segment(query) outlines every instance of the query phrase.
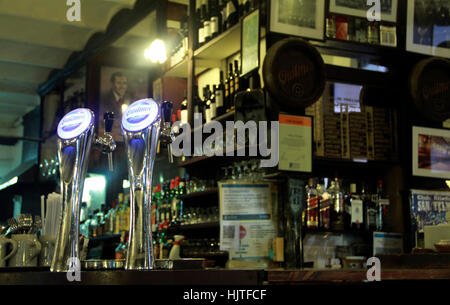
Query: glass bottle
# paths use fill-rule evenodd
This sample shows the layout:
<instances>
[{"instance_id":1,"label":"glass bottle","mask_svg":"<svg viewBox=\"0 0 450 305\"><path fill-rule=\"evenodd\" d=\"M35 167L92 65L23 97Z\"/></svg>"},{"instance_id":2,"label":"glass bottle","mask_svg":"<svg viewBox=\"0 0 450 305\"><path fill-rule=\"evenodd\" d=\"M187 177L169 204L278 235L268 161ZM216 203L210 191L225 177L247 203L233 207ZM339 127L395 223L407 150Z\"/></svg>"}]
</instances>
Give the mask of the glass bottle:
<instances>
[{"instance_id":1,"label":"glass bottle","mask_svg":"<svg viewBox=\"0 0 450 305\"><path fill-rule=\"evenodd\" d=\"M316 187L316 183L314 179L310 178L307 185L306 190L306 225L308 229L317 229L319 226L320 205L320 201Z\"/></svg>"},{"instance_id":2,"label":"glass bottle","mask_svg":"<svg viewBox=\"0 0 450 305\"><path fill-rule=\"evenodd\" d=\"M335 181L332 182L332 186L331 196L333 203L333 207L331 217L332 215L332 221L331 226L333 230L344 230L344 203L342 190L340 189L340 185L338 179L339 178L335 178Z\"/></svg>"},{"instance_id":3,"label":"glass bottle","mask_svg":"<svg viewBox=\"0 0 450 305\"><path fill-rule=\"evenodd\" d=\"M376 216L377 212L376 205L373 201L368 191L367 185L364 182L362 192L362 198L364 207L365 215L365 221L364 219L366 231L367 230L375 230L376 228Z\"/></svg>"},{"instance_id":4,"label":"glass bottle","mask_svg":"<svg viewBox=\"0 0 450 305\"><path fill-rule=\"evenodd\" d=\"M203 17L204 15L203 21L204 41L205 43L211 40L211 35L210 18L210 7L209 9L207 0L202 0L202 8L201 6Z\"/></svg>"},{"instance_id":5,"label":"glass bottle","mask_svg":"<svg viewBox=\"0 0 450 305\"><path fill-rule=\"evenodd\" d=\"M220 116L225 113L224 105L225 91L224 80L223 71L220 71L220 82L218 86L216 88L215 92L216 112L216 116Z\"/></svg>"}]
</instances>

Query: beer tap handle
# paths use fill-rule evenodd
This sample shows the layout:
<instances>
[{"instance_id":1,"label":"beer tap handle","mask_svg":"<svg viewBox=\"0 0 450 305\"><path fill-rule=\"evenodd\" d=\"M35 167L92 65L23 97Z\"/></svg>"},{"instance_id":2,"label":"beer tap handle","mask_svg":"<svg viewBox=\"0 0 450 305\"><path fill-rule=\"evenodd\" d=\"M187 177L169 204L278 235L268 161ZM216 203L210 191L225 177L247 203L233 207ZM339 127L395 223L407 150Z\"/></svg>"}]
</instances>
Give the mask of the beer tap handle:
<instances>
[{"instance_id":1,"label":"beer tap handle","mask_svg":"<svg viewBox=\"0 0 450 305\"><path fill-rule=\"evenodd\" d=\"M171 148L172 136L173 136L171 132L171 120L173 105L171 102L163 102L161 107L162 111L162 116L164 121L162 131L163 141L166 145L167 143L168 154L168 158L170 163L173 163L172 146Z\"/></svg>"},{"instance_id":2,"label":"beer tap handle","mask_svg":"<svg viewBox=\"0 0 450 305\"><path fill-rule=\"evenodd\" d=\"M114 112L105 112L104 115L105 133L110 133L112 130L112 128L114 120Z\"/></svg>"},{"instance_id":3,"label":"beer tap handle","mask_svg":"<svg viewBox=\"0 0 450 305\"><path fill-rule=\"evenodd\" d=\"M169 123L170 125L171 120L173 105L171 102L163 102L162 106L162 110L163 118L165 123Z\"/></svg>"},{"instance_id":4,"label":"beer tap handle","mask_svg":"<svg viewBox=\"0 0 450 305\"><path fill-rule=\"evenodd\" d=\"M112 112L105 112L104 115L105 135L105 137L109 139L110 141L114 142L114 141L110 133L111 133L114 121L114 113ZM108 165L109 171L113 171L114 168L113 163L113 158L112 151L110 148L108 151ZM113 144L114 146L115 148L115 144Z\"/></svg>"}]
</instances>

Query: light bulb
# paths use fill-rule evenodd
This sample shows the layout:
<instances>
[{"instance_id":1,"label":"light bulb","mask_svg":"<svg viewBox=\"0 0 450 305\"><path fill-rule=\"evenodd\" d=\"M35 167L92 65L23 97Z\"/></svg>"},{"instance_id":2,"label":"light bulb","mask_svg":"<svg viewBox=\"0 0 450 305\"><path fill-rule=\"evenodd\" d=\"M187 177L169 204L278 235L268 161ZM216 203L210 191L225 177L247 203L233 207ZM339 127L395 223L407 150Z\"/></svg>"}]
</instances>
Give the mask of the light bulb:
<instances>
[{"instance_id":1,"label":"light bulb","mask_svg":"<svg viewBox=\"0 0 450 305\"><path fill-rule=\"evenodd\" d=\"M163 41L159 39L155 39L151 44L150 47L145 50L144 54L145 58L149 60L154 63L163 63L167 60L166 49L164 41Z\"/></svg>"}]
</instances>

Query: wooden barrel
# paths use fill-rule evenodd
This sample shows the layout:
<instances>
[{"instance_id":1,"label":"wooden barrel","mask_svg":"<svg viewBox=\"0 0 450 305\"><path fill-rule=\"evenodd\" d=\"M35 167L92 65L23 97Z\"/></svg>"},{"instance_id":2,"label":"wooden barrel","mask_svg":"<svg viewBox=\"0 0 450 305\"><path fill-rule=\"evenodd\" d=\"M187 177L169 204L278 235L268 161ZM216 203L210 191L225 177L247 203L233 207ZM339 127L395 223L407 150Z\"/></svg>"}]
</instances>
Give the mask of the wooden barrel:
<instances>
[{"instance_id":1,"label":"wooden barrel","mask_svg":"<svg viewBox=\"0 0 450 305\"><path fill-rule=\"evenodd\" d=\"M409 83L411 96L414 104L418 112L430 121L437 122L442 122L450 118L450 60L442 58L432 57L423 60L416 64L411 73Z\"/></svg>"},{"instance_id":2,"label":"wooden barrel","mask_svg":"<svg viewBox=\"0 0 450 305\"><path fill-rule=\"evenodd\" d=\"M294 112L301 111L312 104L320 98L324 91L326 78L324 62L319 52L313 46L303 39L297 38L286 38L272 45L267 52L263 65L263 75L265 87L278 104L281 111Z\"/></svg>"}]
</instances>

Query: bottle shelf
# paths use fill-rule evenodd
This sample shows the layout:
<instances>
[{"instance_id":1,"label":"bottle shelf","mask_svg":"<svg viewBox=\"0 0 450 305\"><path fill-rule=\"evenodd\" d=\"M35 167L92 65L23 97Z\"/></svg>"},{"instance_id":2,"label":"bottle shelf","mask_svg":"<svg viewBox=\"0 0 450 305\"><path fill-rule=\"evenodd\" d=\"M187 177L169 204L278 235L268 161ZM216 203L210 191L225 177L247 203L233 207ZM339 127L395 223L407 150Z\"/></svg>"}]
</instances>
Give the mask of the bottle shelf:
<instances>
[{"instance_id":1,"label":"bottle shelf","mask_svg":"<svg viewBox=\"0 0 450 305\"><path fill-rule=\"evenodd\" d=\"M190 224L184 225L180 225L170 226L168 227L168 231L172 232L191 231L209 229L219 229L220 227L220 222L209 222L207 223Z\"/></svg>"},{"instance_id":2,"label":"bottle shelf","mask_svg":"<svg viewBox=\"0 0 450 305\"><path fill-rule=\"evenodd\" d=\"M169 77L188 78L188 61L187 57L181 61L168 69L165 73L164 76ZM207 67L203 67L198 65L195 65L195 71L196 75L200 74L201 73L210 68Z\"/></svg>"},{"instance_id":3,"label":"bottle shelf","mask_svg":"<svg viewBox=\"0 0 450 305\"><path fill-rule=\"evenodd\" d=\"M348 234L357 235L368 236L372 236L372 235L374 231L364 229L360 230L352 229L336 230L319 228L317 229L311 229L305 228L305 233L308 234Z\"/></svg>"},{"instance_id":4,"label":"bottle shelf","mask_svg":"<svg viewBox=\"0 0 450 305\"><path fill-rule=\"evenodd\" d=\"M214 188L209 188L203 191L194 192L180 196L180 199L183 200L187 200L200 197L206 196L213 195L218 193L218 188L216 187L212 187Z\"/></svg>"},{"instance_id":5,"label":"bottle shelf","mask_svg":"<svg viewBox=\"0 0 450 305\"><path fill-rule=\"evenodd\" d=\"M206 43L193 52L195 57L199 59L218 60L222 60L240 51L241 35L241 21L235 25L221 34L215 38Z\"/></svg>"}]
</instances>

